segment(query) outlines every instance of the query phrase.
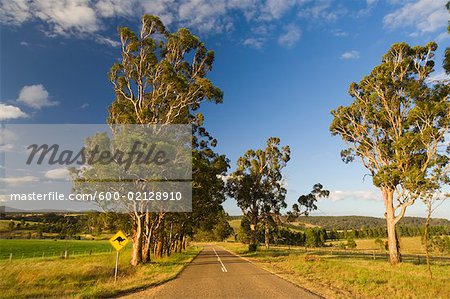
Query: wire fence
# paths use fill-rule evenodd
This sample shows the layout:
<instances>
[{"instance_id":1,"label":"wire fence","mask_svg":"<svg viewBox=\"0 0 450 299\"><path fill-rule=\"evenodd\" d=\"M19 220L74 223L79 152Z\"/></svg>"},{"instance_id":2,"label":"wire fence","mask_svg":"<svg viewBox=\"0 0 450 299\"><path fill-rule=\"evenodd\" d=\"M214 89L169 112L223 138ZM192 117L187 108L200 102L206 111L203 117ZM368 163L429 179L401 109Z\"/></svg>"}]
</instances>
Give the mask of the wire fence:
<instances>
[{"instance_id":1,"label":"wire fence","mask_svg":"<svg viewBox=\"0 0 450 299\"><path fill-rule=\"evenodd\" d=\"M359 258L363 259L384 260L388 260L389 256L387 251L375 250L362 250L342 249L331 247L306 247L282 245L273 245L274 248L286 250L287 252L298 253L307 253L320 255L335 256L341 258ZM401 255L404 262L411 262L417 264L426 264L426 258L425 254L416 254L406 253ZM429 255L431 261L437 261L444 262L450 264L450 255L445 253L433 253Z\"/></svg>"},{"instance_id":2,"label":"wire fence","mask_svg":"<svg viewBox=\"0 0 450 299\"><path fill-rule=\"evenodd\" d=\"M61 258L65 259L69 258L78 257L109 254L113 253L113 248L101 250L97 249L89 250L60 250L52 251L18 252L17 251L13 252L0 252L0 261L8 261L28 259L40 259Z\"/></svg>"}]
</instances>

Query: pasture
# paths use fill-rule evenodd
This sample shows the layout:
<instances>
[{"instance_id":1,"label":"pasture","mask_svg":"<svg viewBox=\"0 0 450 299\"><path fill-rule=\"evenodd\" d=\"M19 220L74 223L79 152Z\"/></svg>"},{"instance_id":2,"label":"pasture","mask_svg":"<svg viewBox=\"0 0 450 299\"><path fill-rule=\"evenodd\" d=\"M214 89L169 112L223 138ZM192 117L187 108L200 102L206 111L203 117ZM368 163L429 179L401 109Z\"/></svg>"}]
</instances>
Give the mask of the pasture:
<instances>
[{"instance_id":1,"label":"pasture","mask_svg":"<svg viewBox=\"0 0 450 299\"><path fill-rule=\"evenodd\" d=\"M126 249L120 253L118 282L114 285L114 277L115 253L88 256L70 257L66 259L57 258L45 259L23 259L10 261L0 261L0 271L2 275L0 282L0 298L29 298L46 297L69 298L100 298L110 297L120 294L131 292L138 289L162 283L176 277L180 271L200 252L201 247L192 246L182 253L173 253L170 257L166 257L155 260L151 263L134 267L129 265L131 249ZM95 242L106 245L105 242L91 241L80 241L91 245ZM47 240L47 244L52 242Z\"/></svg>"},{"instance_id":2,"label":"pasture","mask_svg":"<svg viewBox=\"0 0 450 299\"><path fill-rule=\"evenodd\" d=\"M397 266L391 266L382 255L373 259L370 254L365 255L354 252L331 253L330 250L310 248L307 253L303 248L272 247L267 250L261 246L255 253L247 252L247 245L236 243L219 243L225 248L231 251L242 255L265 269L327 298L384 298L388 293L390 298L428 298L432 299L441 298L450 298L450 258L432 261L433 280L429 278L424 260L420 263L415 259L409 259Z\"/></svg>"},{"instance_id":3,"label":"pasture","mask_svg":"<svg viewBox=\"0 0 450 299\"><path fill-rule=\"evenodd\" d=\"M45 239L0 239L0 261L2 260L9 259L12 253L12 260L20 259L50 257L58 257L62 255L64 251L67 251L69 255L86 255L98 253L106 253L110 251L111 247L108 241L75 240Z\"/></svg>"}]
</instances>

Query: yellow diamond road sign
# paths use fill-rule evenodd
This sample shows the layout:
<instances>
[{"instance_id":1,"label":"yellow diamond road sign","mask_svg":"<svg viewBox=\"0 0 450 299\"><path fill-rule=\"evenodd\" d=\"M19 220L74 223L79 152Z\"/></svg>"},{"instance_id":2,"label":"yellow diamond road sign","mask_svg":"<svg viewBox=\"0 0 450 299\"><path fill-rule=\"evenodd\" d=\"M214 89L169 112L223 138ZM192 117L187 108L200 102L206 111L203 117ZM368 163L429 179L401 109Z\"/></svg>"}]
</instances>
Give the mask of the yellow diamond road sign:
<instances>
[{"instance_id":1,"label":"yellow diamond road sign","mask_svg":"<svg viewBox=\"0 0 450 299\"><path fill-rule=\"evenodd\" d=\"M110 244L118 251L119 251L125 247L128 244L129 240L122 231L118 231L111 239L109 239Z\"/></svg>"}]
</instances>

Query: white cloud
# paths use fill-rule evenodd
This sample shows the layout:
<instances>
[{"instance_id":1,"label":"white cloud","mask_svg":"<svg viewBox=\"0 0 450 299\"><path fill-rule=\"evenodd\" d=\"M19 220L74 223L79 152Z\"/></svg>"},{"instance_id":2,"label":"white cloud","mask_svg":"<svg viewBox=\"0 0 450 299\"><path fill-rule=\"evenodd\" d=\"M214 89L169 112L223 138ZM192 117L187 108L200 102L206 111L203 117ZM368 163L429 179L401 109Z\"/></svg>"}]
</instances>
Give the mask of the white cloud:
<instances>
[{"instance_id":1,"label":"white cloud","mask_svg":"<svg viewBox=\"0 0 450 299\"><path fill-rule=\"evenodd\" d=\"M359 190L357 191L334 191L330 192L330 194L329 199L333 201L348 200L346 199L357 200L363 200L378 201L382 200L381 192L377 191L363 190Z\"/></svg>"},{"instance_id":2,"label":"white cloud","mask_svg":"<svg viewBox=\"0 0 450 299\"><path fill-rule=\"evenodd\" d=\"M1 22L5 24L16 25L21 25L32 17L28 0L17 0L13 1L9 0L0 0L0 18Z\"/></svg>"},{"instance_id":3,"label":"white cloud","mask_svg":"<svg viewBox=\"0 0 450 299\"><path fill-rule=\"evenodd\" d=\"M87 103L83 103L80 107L81 109L85 109L89 107L90 105Z\"/></svg>"},{"instance_id":4,"label":"white cloud","mask_svg":"<svg viewBox=\"0 0 450 299\"><path fill-rule=\"evenodd\" d=\"M285 33L284 33L279 37L278 42L281 46L288 48L292 48L297 42L300 38L302 34L302 32L300 28L294 24L290 24L285 27Z\"/></svg>"},{"instance_id":5,"label":"white cloud","mask_svg":"<svg viewBox=\"0 0 450 299\"><path fill-rule=\"evenodd\" d=\"M349 60L350 59L359 59L360 57L360 56L359 52L355 50L352 50L350 51L345 52L341 55L341 59Z\"/></svg>"},{"instance_id":6,"label":"white cloud","mask_svg":"<svg viewBox=\"0 0 450 299\"><path fill-rule=\"evenodd\" d=\"M366 7L362 9L359 10L356 14L357 17L363 17L371 13L371 12L376 5L377 5L378 1L379 0L366 0Z\"/></svg>"},{"instance_id":7,"label":"white cloud","mask_svg":"<svg viewBox=\"0 0 450 299\"><path fill-rule=\"evenodd\" d=\"M383 19L384 26L390 29L393 29L409 27L414 27L417 32L414 33L419 34L434 32L447 26L449 18L449 14L445 6L448 0L418 0L414 2L408 2L402 6L402 7L387 15Z\"/></svg>"},{"instance_id":8,"label":"white cloud","mask_svg":"<svg viewBox=\"0 0 450 299\"><path fill-rule=\"evenodd\" d=\"M50 30L49 34L66 35L84 33L92 33L99 30L99 26L94 9L90 6L90 2L87 0L35 0L30 3L35 17L50 24Z\"/></svg>"},{"instance_id":9,"label":"white cloud","mask_svg":"<svg viewBox=\"0 0 450 299\"><path fill-rule=\"evenodd\" d=\"M296 15L314 22L314 26L335 21L341 17L349 14L349 10L345 6L344 2L338 3L328 0L315 1L311 0L267 0L263 1L251 0L184 0L180 1L170 0L27 0L0 0L0 23L9 26L19 26L27 22L34 22L50 37L58 36L84 38L89 38L99 43L115 47L119 42L104 36L106 30L111 18L131 18L137 21L144 13L153 14L159 16L165 24L172 28L185 27L189 28L195 32L208 33L218 33L222 34L234 30L238 22L248 22L250 28L263 27L270 29L264 36L258 35L249 37L247 44L257 48L262 46L263 40L272 40L267 37L273 37L282 24L281 20L288 15ZM372 7L376 1L368 0L364 7ZM353 13L358 13L358 7Z\"/></svg>"},{"instance_id":10,"label":"white cloud","mask_svg":"<svg viewBox=\"0 0 450 299\"><path fill-rule=\"evenodd\" d=\"M313 6L307 7L299 10L298 15L299 17L307 19L311 19L315 20L318 25L317 21L322 22L334 22L343 16L348 14L348 10L340 5L332 5L332 1L316 1L318 2L313 1Z\"/></svg>"},{"instance_id":11,"label":"white cloud","mask_svg":"<svg viewBox=\"0 0 450 299\"><path fill-rule=\"evenodd\" d=\"M33 176L25 176L23 177L16 177L0 178L0 182L3 182L9 185L14 185L12 186L19 185L38 181L38 178Z\"/></svg>"},{"instance_id":12,"label":"white cloud","mask_svg":"<svg viewBox=\"0 0 450 299\"><path fill-rule=\"evenodd\" d=\"M70 178L70 172L65 168L58 168L60 169L56 169L50 170L45 173L45 177L49 179L50 179L59 180L57 179L65 180L69 180Z\"/></svg>"},{"instance_id":13,"label":"white cloud","mask_svg":"<svg viewBox=\"0 0 450 299\"><path fill-rule=\"evenodd\" d=\"M110 38L104 36L98 35L96 35L94 39L96 39L94 40L100 44L103 44L108 45L112 47L118 47L120 46L120 42L113 40Z\"/></svg>"},{"instance_id":14,"label":"white cloud","mask_svg":"<svg viewBox=\"0 0 450 299\"><path fill-rule=\"evenodd\" d=\"M27 42L25 41L21 41L23 42L20 42L20 45L27 47L31 45Z\"/></svg>"},{"instance_id":15,"label":"white cloud","mask_svg":"<svg viewBox=\"0 0 450 299\"><path fill-rule=\"evenodd\" d=\"M244 40L242 44L246 46L248 46L256 49L260 49L264 45L265 39L260 37L254 38L253 36L252 38L248 38Z\"/></svg>"},{"instance_id":16,"label":"white cloud","mask_svg":"<svg viewBox=\"0 0 450 299\"><path fill-rule=\"evenodd\" d=\"M264 4L261 9L261 14L260 19L265 20L269 20L278 19L282 16L291 8L296 4L296 1L292 0L267 0Z\"/></svg>"},{"instance_id":17,"label":"white cloud","mask_svg":"<svg viewBox=\"0 0 450 299\"><path fill-rule=\"evenodd\" d=\"M334 36L339 37L345 37L349 35L348 32L346 32L340 29L333 29L331 32Z\"/></svg>"},{"instance_id":18,"label":"white cloud","mask_svg":"<svg viewBox=\"0 0 450 299\"><path fill-rule=\"evenodd\" d=\"M127 1L121 0L99 0L94 6L99 16L105 17L124 16L132 16L136 8L135 1L125 0ZM157 1L148 1L151 2L159 2Z\"/></svg>"},{"instance_id":19,"label":"white cloud","mask_svg":"<svg viewBox=\"0 0 450 299\"><path fill-rule=\"evenodd\" d=\"M437 42L441 42L445 40L450 38L450 34L446 31L442 32L435 38L436 43Z\"/></svg>"},{"instance_id":20,"label":"white cloud","mask_svg":"<svg viewBox=\"0 0 450 299\"><path fill-rule=\"evenodd\" d=\"M145 1L141 3L143 11L146 13L151 14L158 15L161 19L166 25L171 24L174 20L177 14L176 3L172 3L172 1L170 0L163 0L159 1Z\"/></svg>"},{"instance_id":21,"label":"white cloud","mask_svg":"<svg viewBox=\"0 0 450 299\"><path fill-rule=\"evenodd\" d=\"M36 85L24 86L21 90L17 101L33 108L40 109L47 106L54 106L60 104L57 102L49 100L49 94L42 84L38 84Z\"/></svg>"},{"instance_id":22,"label":"white cloud","mask_svg":"<svg viewBox=\"0 0 450 299\"><path fill-rule=\"evenodd\" d=\"M16 134L12 131L6 128L1 128L0 131L0 144L5 145L10 143L14 143L17 139L17 138Z\"/></svg>"},{"instance_id":23,"label":"white cloud","mask_svg":"<svg viewBox=\"0 0 450 299\"><path fill-rule=\"evenodd\" d=\"M5 152L12 152L14 149L14 145L12 144L2 144L4 145L0 145L0 151Z\"/></svg>"},{"instance_id":24,"label":"white cloud","mask_svg":"<svg viewBox=\"0 0 450 299\"><path fill-rule=\"evenodd\" d=\"M4 103L0 103L0 121L14 119L27 117L27 114L25 113L19 108L15 106L3 104Z\"/></svg>"}]
</instances>

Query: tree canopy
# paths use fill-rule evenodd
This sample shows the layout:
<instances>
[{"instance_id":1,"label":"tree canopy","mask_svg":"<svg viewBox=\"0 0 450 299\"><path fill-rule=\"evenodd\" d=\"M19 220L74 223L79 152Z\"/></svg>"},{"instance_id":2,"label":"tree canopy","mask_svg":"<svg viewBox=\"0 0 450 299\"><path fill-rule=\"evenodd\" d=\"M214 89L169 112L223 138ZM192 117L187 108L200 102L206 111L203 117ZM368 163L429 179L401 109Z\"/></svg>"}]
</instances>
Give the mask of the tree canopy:
<instances>
[{"instance_id":1,"label":"tree canopy","mask_svg":"<svg viewBox=\"0 0 450 299\"><path fill-rule=\"evenodd\" d=\"M388 52L383 56L382 63L374 68L371 73L359 82L350 84L349 93L354 101L348 106L342 106L331 112L334 118L330 128L333 135L340 135L348 147L340 153L345 162L353 161L358 156L371 175L374 185L381 189L385 202L388 225L394 226L404 215L406 208L414 203L416 199L436 186L430 175L431 171L448 163L448 157L437 150L444 140L445 134L449 132L450 120L449 86L439 83L432 85L428 84L427 79L434 70L434 53L438 46L432 41L425 46L416 46L412 47L405 43L394 44ZM391 254L398 245L393 239L389 241L394 245L390 248ZM398 262L400 258L391 256L392 263ZM395 234L395 229L391 228L392 234Z\"/></svg>"}]
</instances>

